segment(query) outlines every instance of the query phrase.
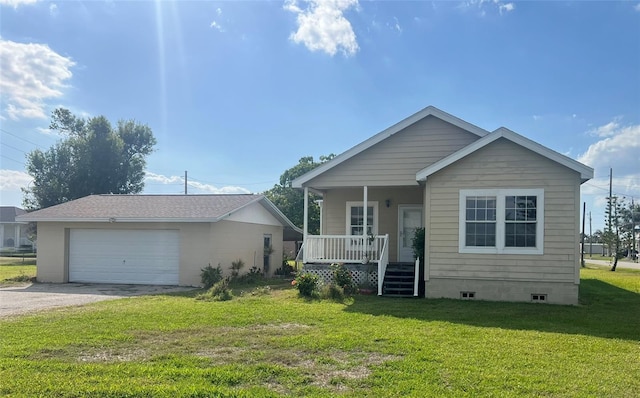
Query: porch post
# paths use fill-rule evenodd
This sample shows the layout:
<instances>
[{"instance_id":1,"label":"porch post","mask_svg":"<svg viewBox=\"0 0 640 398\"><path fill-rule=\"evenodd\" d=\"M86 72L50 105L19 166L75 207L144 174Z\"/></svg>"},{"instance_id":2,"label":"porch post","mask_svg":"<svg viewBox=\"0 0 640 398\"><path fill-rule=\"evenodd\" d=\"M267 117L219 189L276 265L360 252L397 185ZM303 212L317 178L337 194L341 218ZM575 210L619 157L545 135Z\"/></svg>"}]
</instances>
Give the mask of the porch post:
<instances>
[{"instance_id":1,"label":"porch post","mask_svg":"<svg viewBox=\"0 0 640 398\"><path fill-rule=\"evenodd\" d=\"M316 203L318 204L320 213L319 214L319 235L323 235L323 230L324 232L323 225L323 200L321 199L319 200L317 200Z\"/></svg>"},{"instance_id":2,"label":"porch post","mask_svg":"<svg viewBox=\"0 0 640 398\"><path fill-rule=\"evenodd\" d=\"M368 208L368 186L364 186L363 189L363 218L364 216L363 223L363 238L367 239L366 238L367 234L367 228L368 216L367 212Z\"/></svg>"},{"instance_id":3,"label":"porch post","mask_svg":"<svg viewBox=\"0 0 640 398\"><path fill-rule=\"evenodd\" d=\"M308 234L308 198L309 196L308 187L304 187L304 202L303 209L304 207L303 214L303 245L308 244L307 238ZM309 249L303 250L303 263L306 263L307 253Z\"/></svg>"}]
</instances>

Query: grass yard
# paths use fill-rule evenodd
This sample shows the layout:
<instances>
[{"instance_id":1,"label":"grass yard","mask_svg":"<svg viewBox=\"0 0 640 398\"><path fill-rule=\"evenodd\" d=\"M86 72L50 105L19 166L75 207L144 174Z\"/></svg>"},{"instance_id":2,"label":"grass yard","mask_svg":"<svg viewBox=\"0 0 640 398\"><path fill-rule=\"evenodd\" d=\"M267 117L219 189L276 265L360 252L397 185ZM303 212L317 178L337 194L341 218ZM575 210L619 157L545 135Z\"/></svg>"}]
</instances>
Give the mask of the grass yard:
<instances>
[{"instance_id":1,"label":"grass yard","mask_svg":"<svg viewBox=\"0 0 640 398\"><path fill-rule=\"evenodd\" d=\"M198 292L107 301L80 307L55 310L37 315L0 320L0 395L63 397L101 396L196 397L329 396L376 397L433 396L466 397L636 397L640 396L640 272L621 270L614 272L592 267L582 270L580 307L469 301L379 298L375 296L358 296L345 303L303 300L288 286L261 289L226 302L195 301L194 297Z\"/></svg>"},{"instance_id":2,"label":"grass yard","mask_svg":"<svg viewBox=\"0 0 640 398\"><path fill-rule=\"evenodd\" d=\"M18 283L23 283L32 280L36 275L35 259L25 259L24 264L21 259L0 257L0 287L5 286L9 286Z\"/></svg>"}]
</instances>

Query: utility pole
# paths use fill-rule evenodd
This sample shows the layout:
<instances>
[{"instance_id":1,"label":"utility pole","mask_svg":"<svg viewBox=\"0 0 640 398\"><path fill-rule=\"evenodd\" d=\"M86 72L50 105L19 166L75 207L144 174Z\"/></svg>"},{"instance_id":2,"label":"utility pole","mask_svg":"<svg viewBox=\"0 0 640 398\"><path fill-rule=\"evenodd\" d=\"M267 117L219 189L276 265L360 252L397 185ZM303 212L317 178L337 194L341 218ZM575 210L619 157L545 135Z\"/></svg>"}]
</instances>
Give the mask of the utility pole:
<instances>
[{"instance_id":1,"label":"utility pole","mask_svg":"<svg viewBox=\"0 0 640 398\"><path fill-rule=\"evenodd\" d=\"M589 212L589 258L593 258L593 233L591 230L591 212Z\"/></svg>"},{"instance_id":2,"label":"utility pole","mask_svg":"<svg viewBox=\"0 0 640 398\"><path fill-rule=\"evenodd\" d=\"M184 194L186 195L188 194L187 187L187 172L185 169L184 185Z\"/></svg>"},{"instance_id":3,"label":"utility pole","mask_svg":"<svg viewBox=\"0 0 640 398\"><path fill-rule=\"evenodd\" d=\"M608 216L609 226L609 230L611 230L612 216L612 168L610 168L609 188L609 195L608 199L609 207L610 210Z\"/></svg>"},{"instance_id":4,"label":"utility pole","mask_svg":"<svg viewBox=\"0 0 640 398\"><path fill-rule=\"evenodd\" d=\"M585 266L584 258L584 254L585 250L584 249L585 229L586 206L586 202L583 202L583 208L582 227L581 242L580 246L581 256L581 267Z\"/></svg>"},{"instance_id":5,"label":"utility pole","mask_svg":"<svg viewBox=\"0 0 640 398\"><path fill-rule=\"evenodd\" d=\"M638 258L638 256L636 252L636 241L635 220L635 212L634 197L632 197L631 204L631 224L632 244L632 248L631 253L629 253L632 260L632 261L637 262Z\"/></svg>"}]
</instances>

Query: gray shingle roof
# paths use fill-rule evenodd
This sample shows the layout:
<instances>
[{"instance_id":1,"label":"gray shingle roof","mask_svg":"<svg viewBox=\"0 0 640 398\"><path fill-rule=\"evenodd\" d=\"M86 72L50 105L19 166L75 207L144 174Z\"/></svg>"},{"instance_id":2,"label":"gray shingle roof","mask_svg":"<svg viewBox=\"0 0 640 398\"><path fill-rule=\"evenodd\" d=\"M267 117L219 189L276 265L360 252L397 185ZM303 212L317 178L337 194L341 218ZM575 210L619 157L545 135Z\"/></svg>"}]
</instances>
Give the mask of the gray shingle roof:
<instances>
[{"instance_id":1,"label":"gray shingle roof","mask_svg":"<svg viewBox=\"0 0 640 398\"><path fill-rule=\"evenodd\" d=\"M176 221L180 220L189 221L215 221L225 217L230 214L251 203L263 199L262 195L245 194L241 195L93 195L82 198L33 212L20 218L25 221L76 221L108 219L113 218L121 220L157 220Z\"/></svg>"},{"instance_id":2,"label":"gray shingle roof","mask_svg":"<svg viewBox=\"0 0 640 398\"><path fill-rule=\"evenodd\" d=\"M26 211L20 208L12 206L0 206L0 223L16 223L15 217L26 213Z\"/></svg>"},{"instance_id":3,"label":"gray shingle roof","mask_svg":"<svg viewBox=\"0 0 640 398\"><path fill-rule=\"evenodd\" d=\"M302 231L297 227L271 202L264 195L246 194L222 194L220 195L93 195L22 215L17 220L23 222L27 221L48 222L62 221L69 222L108 222L112 221L125 222L216 222L251 204L258 202L277 219L284 225L284 240L302 240Z\"/></svg>"}]
</instances>

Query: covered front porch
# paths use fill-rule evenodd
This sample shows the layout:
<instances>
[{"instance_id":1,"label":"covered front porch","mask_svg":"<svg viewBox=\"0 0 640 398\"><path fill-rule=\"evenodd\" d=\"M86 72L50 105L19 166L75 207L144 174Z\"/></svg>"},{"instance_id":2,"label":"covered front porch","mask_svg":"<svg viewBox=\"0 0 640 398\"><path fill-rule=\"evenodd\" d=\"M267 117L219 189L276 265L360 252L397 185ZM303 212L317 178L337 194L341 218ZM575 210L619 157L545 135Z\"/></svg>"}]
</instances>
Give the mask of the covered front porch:
<instances>
[{"instance_id":1,"label":"covered front porch","mask_svg":"<svg viewBox=\"0 0 640 398\"><path fill-rule=\"evenodd\" d=\"M325 228L322 227L323 211L321 206L320 225L320 235L309 234L309 188L304 187L304 209L303 244L296 260L303 262L304 271L316 273L327 281L330 279L329 264L343 263L350 269L355 282L359 284L369 284L375 287L378 295L419 296L420 287L420 263L413 260L412 253L406 253L411 248L403 247L410 243L415 228L422 225L422 205L398 205L396 201L392 209L392 199L379 199L389 197L388 193L369 196L369 187L362 188L362 201L351 201L353 195L341 204L333 203L333 207L347 206L345 226L346 234L323 234ZM397 210L400 218L397 224L389 221ZM406 214L413 216L416 220L409 222ZM327 218L336 219L335 214ZM351 208L350 203L357 203Z\"/></svg>"}]
</instances>

